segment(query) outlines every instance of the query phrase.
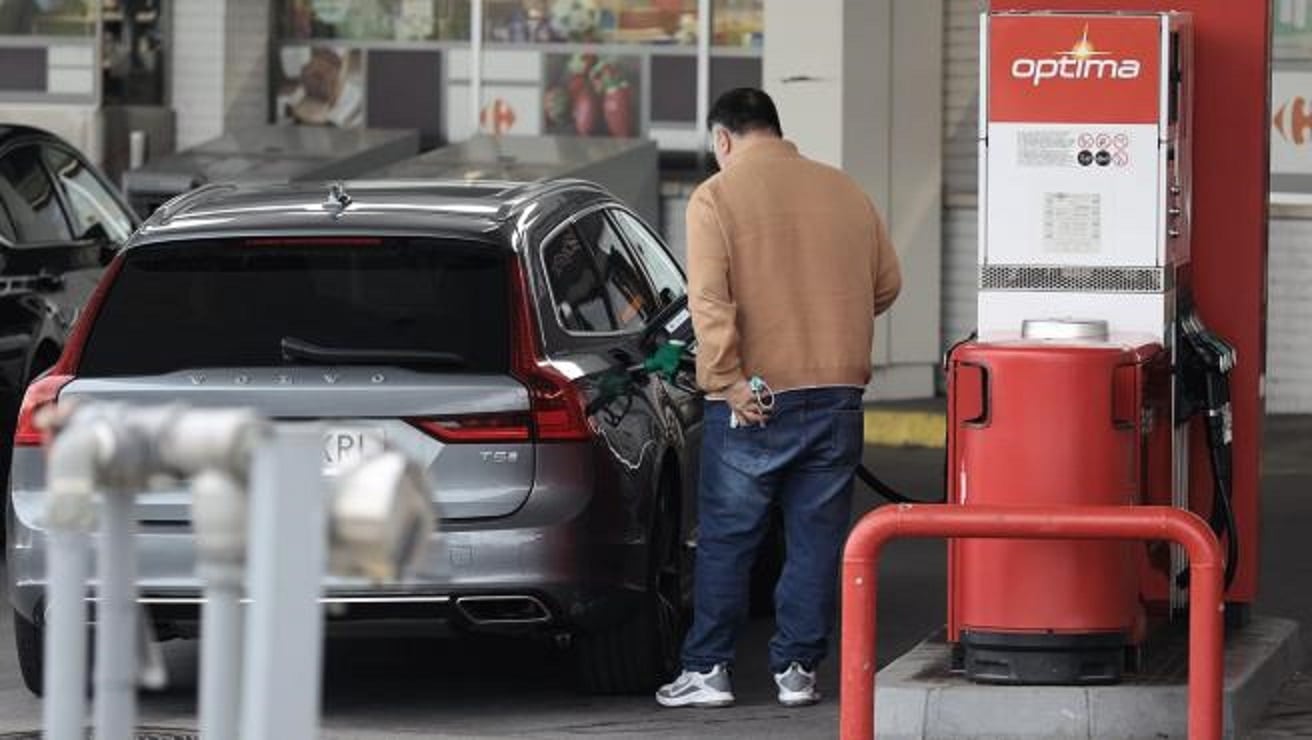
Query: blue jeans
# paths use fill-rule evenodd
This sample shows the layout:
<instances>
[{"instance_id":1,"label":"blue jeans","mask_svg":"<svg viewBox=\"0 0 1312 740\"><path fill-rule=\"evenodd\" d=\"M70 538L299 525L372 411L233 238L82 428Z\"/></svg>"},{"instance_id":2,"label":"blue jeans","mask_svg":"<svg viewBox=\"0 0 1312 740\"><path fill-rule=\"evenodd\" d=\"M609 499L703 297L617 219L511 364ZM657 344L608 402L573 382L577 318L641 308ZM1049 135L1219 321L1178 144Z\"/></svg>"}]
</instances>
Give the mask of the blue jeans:
<instances>
[{"instance_id":1,"label":"blue jeans","mask_svg":"<svg viewBox=\"0 0 1312 740\"><path fill-rule=\"evenodd\" d=\"M848 387L791 391L777 396L775 409L766 427L729 427L730 411L724 402L707 401L701 462L694 596L694 620L682 649L683 668L703 672L720 663L732 663L736 639L748 616L748 589L753 562L770 522L771 504L777 504L783 516L787 558L775 590L776 633L770 643L771 671L782 672L793 660L812 670L825 656L835 621L838 569L850 518L853 478L863 447L862 392Z\"/></svg>"}]
</instances>

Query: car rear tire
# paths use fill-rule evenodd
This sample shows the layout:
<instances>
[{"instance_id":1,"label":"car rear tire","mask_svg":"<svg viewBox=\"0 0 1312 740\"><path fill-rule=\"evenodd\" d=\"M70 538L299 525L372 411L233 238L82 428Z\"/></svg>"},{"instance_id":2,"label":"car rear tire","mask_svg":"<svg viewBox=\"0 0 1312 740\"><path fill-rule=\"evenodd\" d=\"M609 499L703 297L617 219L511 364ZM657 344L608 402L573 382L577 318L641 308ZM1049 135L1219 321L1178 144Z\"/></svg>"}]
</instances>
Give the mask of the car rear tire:
<instances>
[{"instance_id":1,"label":"car rear tire","mask_svg":"<svg viewBox=\"0 0 1312 740\"><path fill-rule=\"evenodd\" d=\"M44 630L15 610L13 614L13 627L20 674L27 689L35 696L41 696L43 684L43 652Z\"/></svg>"},{"instance_id":2,"label":"car rear tire","mask_svg":"<svg viewBox=\"0 0 1312 740\"><path fill-rule=\"evenodd\" d=\"M673 508L674 494L668 494L660 497L651 539L653 553L648 592L642 597L638 608L626 620L608 629L577 635L574 641L577 672L581 690L593 694L630 694L651 691L674 674L678 667L679 653L687 611L686 594L683 585L683 555L677 513Z\"/></svg>"}]
</instances>

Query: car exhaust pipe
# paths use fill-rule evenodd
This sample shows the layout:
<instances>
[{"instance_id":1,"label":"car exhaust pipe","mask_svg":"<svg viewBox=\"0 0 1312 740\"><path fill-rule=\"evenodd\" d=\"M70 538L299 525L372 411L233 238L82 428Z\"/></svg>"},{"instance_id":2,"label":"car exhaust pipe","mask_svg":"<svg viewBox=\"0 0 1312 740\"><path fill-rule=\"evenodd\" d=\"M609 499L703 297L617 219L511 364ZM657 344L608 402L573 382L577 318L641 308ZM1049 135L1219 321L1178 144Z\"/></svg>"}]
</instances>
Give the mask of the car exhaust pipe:
<instances>
[{"instance_id":1,"label":"car exhaust pipe","mask_svg":"<svg viewBox=\"0 0 1312 740\"><path fill-rule=\"evenodd\" d=\"M551 613L540 600L532 596L510 595L461 596L455 600L456 609L472 624L479 626L540 624L551 621Z\"/></svg>"}]
</instances>

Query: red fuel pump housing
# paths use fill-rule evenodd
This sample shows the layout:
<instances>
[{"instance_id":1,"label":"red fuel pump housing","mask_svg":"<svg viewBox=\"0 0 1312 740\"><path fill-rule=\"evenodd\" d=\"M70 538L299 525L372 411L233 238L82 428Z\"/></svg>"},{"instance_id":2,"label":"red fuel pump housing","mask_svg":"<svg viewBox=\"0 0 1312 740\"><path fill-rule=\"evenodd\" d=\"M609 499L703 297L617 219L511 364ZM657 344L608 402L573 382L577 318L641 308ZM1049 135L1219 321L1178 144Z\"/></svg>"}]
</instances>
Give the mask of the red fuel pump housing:
<instances>
[{"instance_id":1,"label":"red fuel pump housing","mask_svg":"<svg viewBox=\"0 0 1312 740\"><path fill-rule=\"evenodd\" d=\"M1169 357L1159 344L1011 340L960 345L949 357L948 501L961 505L1132 505L1170 499L1169 463L1171 418ZM1141 576L1156 569L1144 544L991 540L957 540L949 544L949 640L960 645L967 676L980 681L1004 683L1087 683L1119 680L1127 648L1141 643L1147 630Z\"/></svg>"}]
</instances>

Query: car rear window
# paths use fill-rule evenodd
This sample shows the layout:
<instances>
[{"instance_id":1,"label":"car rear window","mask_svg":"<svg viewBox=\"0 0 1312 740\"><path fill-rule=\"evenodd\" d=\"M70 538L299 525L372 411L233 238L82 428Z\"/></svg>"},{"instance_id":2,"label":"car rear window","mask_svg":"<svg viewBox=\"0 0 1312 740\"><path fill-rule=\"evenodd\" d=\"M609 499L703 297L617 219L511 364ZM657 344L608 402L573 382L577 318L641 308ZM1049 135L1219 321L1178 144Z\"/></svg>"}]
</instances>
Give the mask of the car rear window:
<instances>
[{"instance_id":1,"label":"car rear window","mask_svg":"<svg viewBox=\"0 0 1312 740\"><path fill-rule=\"evenodd\" d=\"M94 322L77 372L84 376L152 375L192 368L284 365L283 340L289 337L324 348L454 354L463 359L463 365L444 364L421 368L434 372L506 373L509 364L507 255L488 245L423 239L297 240L254 239L140 247L125 254L125 261Z\"/></svg>"}]
</instances>

